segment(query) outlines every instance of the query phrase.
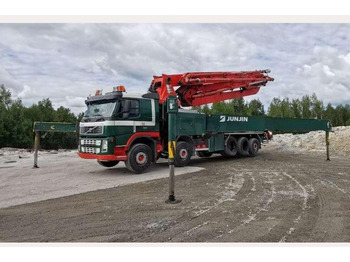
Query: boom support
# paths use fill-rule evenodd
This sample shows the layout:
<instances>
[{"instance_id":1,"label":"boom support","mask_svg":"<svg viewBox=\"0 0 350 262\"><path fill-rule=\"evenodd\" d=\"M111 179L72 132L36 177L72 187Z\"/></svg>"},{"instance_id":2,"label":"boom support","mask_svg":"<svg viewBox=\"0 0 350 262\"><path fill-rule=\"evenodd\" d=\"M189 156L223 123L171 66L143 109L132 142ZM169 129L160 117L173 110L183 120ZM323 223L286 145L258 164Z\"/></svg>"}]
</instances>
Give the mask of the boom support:
<instances>
[{"instance_id":1,"label":"boom support","mask_svg":"<svg viewBox=\"0 0 350 262\"><path fill-rule=\"evenodd\" d=\"M252 95L257 93L261 86L265 86L268 81L272 81L275 80L267 75L271 70L258 70L256 71L228 72L198 72L170 75L154 76L154 78L149 89L149 92L157 92L159 95L159 101L161 104L166 101L167 97L171 95L173 96L177 95L179 101L182 106L196 106ZM174 87L178 87L176 91Z\"/></svg>"}]
</instances>

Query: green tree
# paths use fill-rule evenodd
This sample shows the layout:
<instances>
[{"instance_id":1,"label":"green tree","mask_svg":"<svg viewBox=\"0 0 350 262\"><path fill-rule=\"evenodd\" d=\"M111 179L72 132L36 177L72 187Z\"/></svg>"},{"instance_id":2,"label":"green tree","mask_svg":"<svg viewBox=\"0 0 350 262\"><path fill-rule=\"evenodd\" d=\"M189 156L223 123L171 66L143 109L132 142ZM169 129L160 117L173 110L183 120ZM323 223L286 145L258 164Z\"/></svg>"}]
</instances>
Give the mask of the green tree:
<instances>
[{"instance_id":1,"label":"green tree","mask_svg":"<svg viewBox=\"0 0 350 262\"><path fill-rule=\"evenodd\" d=\"M18 147L31 148L33 145L33 125L34 121L61 122L76 122L77 118L70 110L61 106L56 110L53 108L52 103L49 98L44 99L28 108L23 105L21 99L12 100L11 96L11 92L2 85L0 87L0 147ZM70 133L53 133L49 132L41 142L41 146L46 149L61 148L76 148L77 144L77 135ZM79 114L79 119L82 119L82 114Z\"/></svg>"},{"instance_id":2,"label":"green tree","mask_svg":"<svg viewBox=\"0 0 350 262\"><path fill-rule=\"evenodd\" d=\"M255 116L263 116L265 115L264 106L260 100L258 99L254 99L250 101L248 105L248 115Z\"/></svg>"},{"instance_id":3,"label":"green tree","mask_svg":"<svg viewBox=\"0 0 350 262\"><path fill-rule=\"evenodd\" d=\"M219 102L213 103L211 110L211 113L214 114L232 114L233 112L233 108L230 108L229 104L223 101L221 101Z\"/></svg>"},{"instance_id":4,"label":"green tree","mask_svg":"<svg viewBox=\"0 0 350 262\"><path fill-rule=\"evenodd\" d=\"M331 104L332 103L328 103L325 110L324 109L323 115L324 119L327 119L331 121L334 126L335 122L335 110Z\"/></svg>"},{"instance_id":5,"label":"green tree","mask_svg":"<svg viewBox=\"0 0 350 262\"><path fill-rule=\"evenodd\" d=\"M301 101L302 117L302 118L306 118L307 119L311 118L311 109L310 111L311 105L311 101L309 96L307 95L306 95L302 97Z\"/></svg>"},{"instance_id":6,"label":"green tree","mask_svg":"<svg viewBox=\"0 0 350 262\"><path fill-rule=\"evenodd\" d=\"M75 122L77 118L76 117L68 108L63 108L65 107L61 106L54 112L54 121L59 122Z\"/></svg>"},{"instance_id":7,"label":"green tree","mask_svg":"<svg viewBox=\"0 0 350 262\"><path fill-rule=\"evenodd\" d=\"M291 106L289 100L289 98L285 98L281 101L280 105L281 117L286 118L288 118L292 116L291 111Z\"/></svg>"},{"instance_id":8,"label":"green tree","mask_svg":"<svg viewBox=\"0 0 350 262\"><path fill-rule=\"evenodd\" d=\"M11 98L11 92L4 87L3 83L0 87L0 147L9 145L11 130L12 127L9 121L11 120L11 116L9 114L9 109L11 105L13 102Z\"/></svg>"},{"instance_id":9,"label":"green tree","mask_svg":"<svg viewBox=\"0 0 350 262\"><path fill-rule=\"evenodd\" d=\"M210 114L211 112L211 110L208 105L204 105L202 111L202 113L206 114Z\"/></svg>"},{"instance_id":10,"label":"green tree","mask_svg":"<svg viewBox=\"0 0 350 262\"><path fill-rule=\"evenodd\" d=\"M345 121L345 125L348 125L346 126L350 125L350 105L348 104L345 105L346 114Z\"/></svg>"},{"instance_id":11,"label":"green tree","mask_svg":"<svg viewBox=\"0 0 350 262\"><path fill-rule=\"evenodd\" d=\"M280 117L282 116L281 107L281 102L280 98L273 98L270 104L268 112L268 116L273 117Z\"/></svg>"},{"instance_id":12,"label":"green tree","mask_svg":"<svg viewBox=\"0 0 350 262\"><path fill-rule=\"evenodd\" d=\"M0 87L0 104L2 104L5 108L6 109L8 110L11 104L12 104L11 93L10 91L6 89L4 85L2 84Z\"/></svg>"},{"instance_id":13,"label":"green tree","mask_svg":"<svg viewBox=\"0 0 350 262\"><path fill-rule=\"evenodd\" d=\"M301 118L301 113L302 109L301 108L301 104L299 99L293 99L291 103L291 116L294 118Z\"/></svg>"},{"instance_id":14,"label":"green tree","mask_svg":"<svg viewBox=\"0 0 350 262\"><path fill-rule=\"evenodd\" d=\"M333 125L336 126L342 126L347 125L348 122L349 124L350 114L350 106L348 105L342 106L344 105L337 105L334 111L334 116L335 114Z\"/></svg>"},{"instance_id":15,"label":"green tree","mask_svg":"<svg viewBox=\"0 0 350 262\"><path fill-rule=\"evenodd\" d=\"M322 117L324 109L323 102L317 98L317 97L315 93L313 93L310 99L311 105L311 116L314 118L318 119L322 119Z\"/></svg>"},{"instance_id":16,"label":"green tree","mask_svg":"<svg viewBox=\"0 0 350 262\"><path fill-rule=\"evenodd\" d=\"M229 111L228 114L243 115L247 115L248 113L248 106L245 102L243 98L236 98L238 99L234 99L230 101L229 100L228 107L230 108L230 113ZM231 111L232 110L233 108L233 111Z\"/></svg>"},{"instance_id":17,"label":"green tree","mask_svg":"<svg viewBox=\"0 0 350 262\"><path fill-rule=\"evenodd\" d=\"M1 104L0 102L0 147L5 146L6 142L7 140L8 142L8 138L10 131L8 123L9 120L8 111L2 102Z\"/></svg>"},{"instance_id":18,"label":"green tree","mask_svg":"<svg viewBox=\"0 0 350 262\"><path fill-rule=\"evenodd\" d=\"M8 140L7 146L16 147L29 147L32 145L33 141L32 122L26 118L24 113L25 109L20 99L16 99L12 104L8 111L10 117L8 122L11 127L11 131Z\"/></svg>"}]
</instances>

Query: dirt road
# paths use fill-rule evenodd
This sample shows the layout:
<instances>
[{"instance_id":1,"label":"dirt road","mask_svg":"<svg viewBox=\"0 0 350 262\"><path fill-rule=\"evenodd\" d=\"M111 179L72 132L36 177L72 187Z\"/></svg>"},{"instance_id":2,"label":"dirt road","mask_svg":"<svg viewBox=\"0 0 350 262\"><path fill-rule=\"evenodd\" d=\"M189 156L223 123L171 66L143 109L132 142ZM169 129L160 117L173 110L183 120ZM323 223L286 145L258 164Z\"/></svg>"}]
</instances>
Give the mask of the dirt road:
<instances>
[{"instance_id":1,"label":"dirt road","mask_svg":"<svg viewBox=\"0 0 350 262\"><path fill-rule=\"evenodd\" d=\"M296 154L288 152L277 152L272 148L264 148L256 158L246 158L224 159L217 157L205 159L194 159L191 166L206 168L194 173L176 176L176 197L182 199L182 203L175 205L165 204L169 181L165 178L70 196L0 209L0 242L70 241L87 242L112 241L123 242L271 242L350 242L350 157L334 156L330 162L325 161L325 156L316 153Z\"/></svg>"}]
</instances>

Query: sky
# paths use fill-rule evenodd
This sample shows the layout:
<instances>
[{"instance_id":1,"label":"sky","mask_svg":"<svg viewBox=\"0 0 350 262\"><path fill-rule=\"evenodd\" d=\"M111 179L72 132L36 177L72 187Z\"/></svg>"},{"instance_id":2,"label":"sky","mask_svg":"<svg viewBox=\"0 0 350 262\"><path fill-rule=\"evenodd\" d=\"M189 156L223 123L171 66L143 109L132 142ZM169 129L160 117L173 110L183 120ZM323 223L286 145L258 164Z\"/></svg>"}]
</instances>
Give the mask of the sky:
<instances>
[{"instance_id":1,"label":"sky","mask_svg":"<svg viewBox=\"0 0 350 262\"><path fill-rule=\"evenodd\" d=\"M70 24L0 24L0 83L10 90L13 98L20 98L25 106L29 106L45 98L49 98L55 108L62 106L70 108L76 114L85 111L85 98L99 89L109 93L115 85L124 85L128 93L137 93L142 94L146 92L154 75L207 71L241 71L267 69L271 70L270 76L275 78L275 82L269 82L257 95L246 97L247 101L257 98L263 102L266 111L273 97L300 98L304 95L314 93L327 104L350 104L350 24L304 24L300 23L286 24L257 24L230 23L208 24L204 23L192 24L151 23L107 24L82 23Z\"/></svg>"}]
</instances>

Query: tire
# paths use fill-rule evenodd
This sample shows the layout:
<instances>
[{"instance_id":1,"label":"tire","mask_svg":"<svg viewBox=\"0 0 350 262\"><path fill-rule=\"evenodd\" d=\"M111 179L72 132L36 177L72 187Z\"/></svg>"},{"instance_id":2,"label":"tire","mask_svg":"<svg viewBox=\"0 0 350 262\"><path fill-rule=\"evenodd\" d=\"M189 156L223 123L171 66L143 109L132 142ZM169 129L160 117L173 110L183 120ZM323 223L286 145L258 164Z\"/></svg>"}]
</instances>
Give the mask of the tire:
<instances>
[{"instance_id":1,"label":"tire","mask_svg":"<svg viewBox=\"0 0 350 262\"><path fill-rule=\"evenodd\" d=\"M225 144L225 146L223 151L220 151L221 155L225 157L232 157L237 155L238 151L238 143L236 139L234 137L230 136L226 139Z\"/></svg>"},{"instance_id":2,"label":"tire","mask_svg":"<svg viewBox=\"0 0 350 262\"><path fill-rule=\"evenodd\" d=\"M208 157L212 156L213 153L212 152L202 151L198 151L196 152L199 157Z\"/></svg>"},{"instance_id":3,"label":"tire","mask_svg":"<svg viewBox=\"0 0 350 262\"><path fill-rule=\"evenodd\" d=\"M128 159L125 163L126 167L131 171L137 174L142 173L151 165L152 161L152 149L147 145L139 143L140 144L135 144L130 150L128 154Z\"/></svg>"},{"instance_id":4,"label":"tire","mask_svg":"<svg viewBox=\"0 0 350 262\"><path fill-rule=\"evenodd\" d=\"M112 167L118 164L120 162L118 161L101 161L97 160L97 161L101 166L108 167Z\"/></svg>"},{"instance_id":5,"label":"tire","mask_svg":"<svg viewBox=\"0 0 350 262\"><path fill-rule=\"evenodd\" d=\"M256 156L259 150L260 144L258 140L259 139L254 138L250 138L248 142L249 146L249 155L252 156Z\"/></svg>"},{"instance_id":6,"label":"tire","mask_svg":"<svg viewBox=\"0 0 350 262\"><path fill-rule=\"evenodd\" d=\"M238 153L243 156L245 156L249 155L249 146L248 139L245 137L240 137L238 140Z\"/></svg>"},{"instance_id":7,"label":"tire","mask_svg":"<svg viewBox=\"0 0 350 262\"><path fill-rule=\"evenodd\" d=\"M175 155L175 166L179 167L183 167L187 165L190 161L192 156L193 151L192 147L189 143L182 141L178 143L177 143Z\"/></svg>"}]
</instances>

